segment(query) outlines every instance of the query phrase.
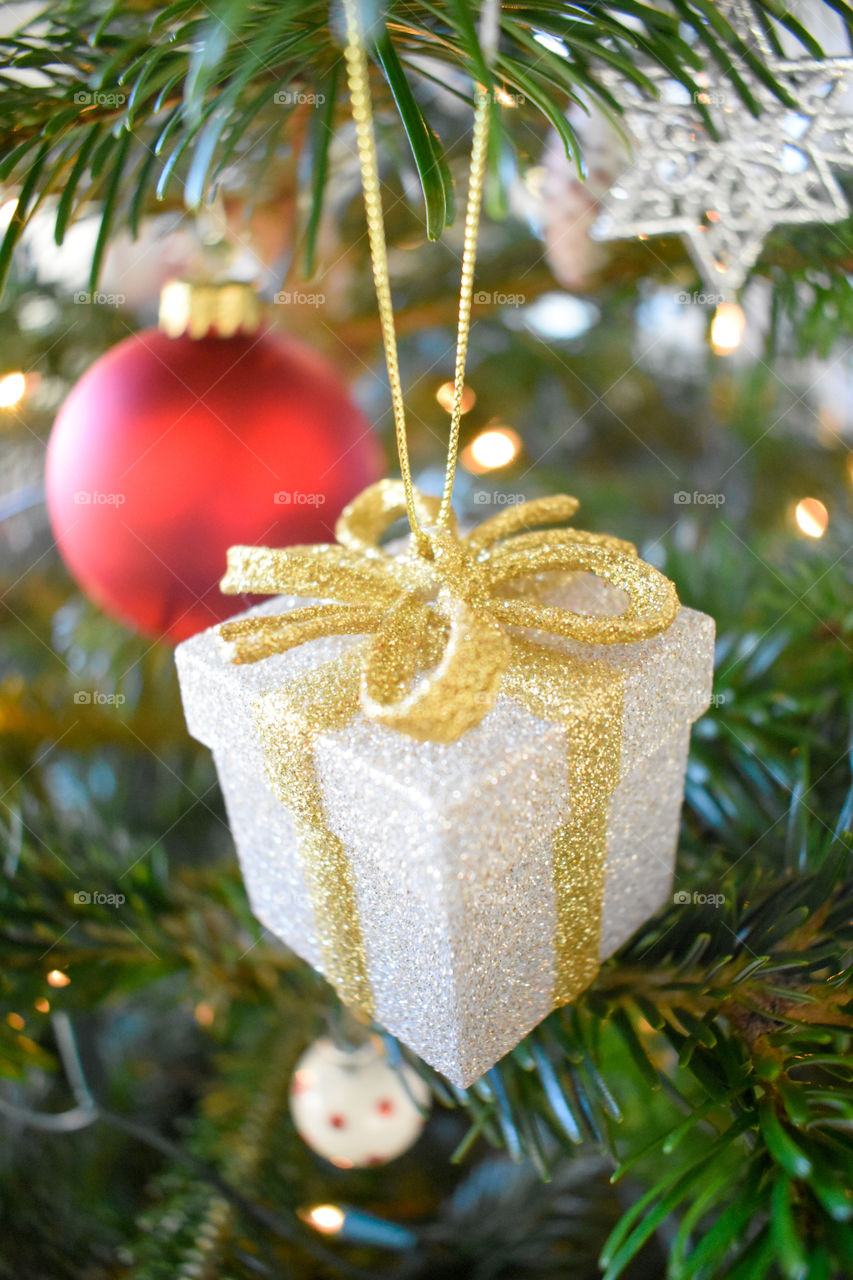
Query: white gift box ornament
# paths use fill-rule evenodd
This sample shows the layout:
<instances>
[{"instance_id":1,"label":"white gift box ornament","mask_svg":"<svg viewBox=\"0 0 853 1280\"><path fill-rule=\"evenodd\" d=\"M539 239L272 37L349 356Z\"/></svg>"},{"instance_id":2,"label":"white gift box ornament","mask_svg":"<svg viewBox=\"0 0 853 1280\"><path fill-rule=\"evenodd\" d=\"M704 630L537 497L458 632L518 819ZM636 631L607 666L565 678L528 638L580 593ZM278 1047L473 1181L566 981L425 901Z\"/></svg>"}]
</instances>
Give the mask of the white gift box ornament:
<instances>
[{"instance_id":1,"label":"white gift box ornament","mask_svg":"<svg viewBox=\"0 0 853 1280\"><path fill-rule=\"evenodd\" d=\"M459 434L477 239L492 101L487 89L477 86L462 263L455 376L443 499L422 498L412 487L402 385L397 355L366 55L355 0L344 0L347 70L402 479L373 485L350 504L336 525L337 545L284 549L232 547L222 589L282 597L179 646L177 661L190 731L213 749L252 905L260 920L329 978L344 1001L367 1012L458 1085L468 1086L555 1007L570 1000L592 980L600 963L660 904L669 889L691 723L710 702L713 622L680 606L673 585L618 538L560 528L578 505L562 495L514 506L459 537L450 507ZM394 557L380 548L381 535L404 513L413 534L407 551ZM494 33L498 4L486 0L482 17Z\"/></svg>"},{"instance_id":2,"label":"white gift box ornament","mask_svg":"<svg viewBox=\"0 0 853 1280\"><path fill-rule=\"evenodd\" d=\"M672 585L620 540L566 529L518 533L519 529L565 519L577 504L570 498L545 499L504 511L461 540L453 529L429 532L435 502L417 496L420 524L432 550L389 556L378 547L379 536L404 507L400 484L385 480L356 499L338 523L339 545L281 550L234 548L225 589L291 592L179 645L177 661L189 730L213 750L252 907L261 922L330 979L346 1002L360 1007L455 1083L466 1088L550 1012L589 985L599 965L664 901L670 890L690 727L710 701L714 627L710 617L679 606Z\"/></svg>"}]
</instances>

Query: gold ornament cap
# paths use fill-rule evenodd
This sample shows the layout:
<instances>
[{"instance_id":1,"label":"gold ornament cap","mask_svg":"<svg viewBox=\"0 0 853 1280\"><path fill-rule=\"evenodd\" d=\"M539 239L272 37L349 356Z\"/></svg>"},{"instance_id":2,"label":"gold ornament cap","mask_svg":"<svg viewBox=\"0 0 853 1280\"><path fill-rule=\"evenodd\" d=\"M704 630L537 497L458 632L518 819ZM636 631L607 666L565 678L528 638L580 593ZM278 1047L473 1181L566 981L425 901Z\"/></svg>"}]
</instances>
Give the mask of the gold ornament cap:
<instances>
[{"instance_id":1,"label":"gold ornament cap","mask_svg":"<svg viewBox=\"0 0 853 1280\"><path fill-rule=\"evenodd\" d=\"M160 329L170 337L186 335L194 339L212 336L227 338L239 332L252 333L258 329L261 321L261 304L254 285L248 282L230 281L216 283L173 280L166 283L161 290L158 323Z\"/></svg>"}]
</instances>

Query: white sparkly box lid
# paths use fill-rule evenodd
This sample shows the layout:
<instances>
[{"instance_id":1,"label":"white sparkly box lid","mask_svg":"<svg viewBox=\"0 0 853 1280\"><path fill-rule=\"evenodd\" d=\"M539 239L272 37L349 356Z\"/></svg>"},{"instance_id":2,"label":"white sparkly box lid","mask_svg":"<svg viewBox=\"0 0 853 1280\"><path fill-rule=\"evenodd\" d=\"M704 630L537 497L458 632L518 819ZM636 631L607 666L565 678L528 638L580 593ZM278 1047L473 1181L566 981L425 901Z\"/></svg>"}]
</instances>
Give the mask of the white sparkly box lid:
<instances>
[{"instance_id":1,"label":"white sparkly box lid","mask_svg":"<svg viewBox=\"0 0 853 1280\"><path fill-rule=\"evenodd\" d=\"M351 859L377 1020L457 1083L467 1085L514 1046L551 1008L555 906L551 869L551 836L567 815L566 729L532 714L504 696L479 725L451 744L420 743L357 715L348 726L318 738L314 757L330 828L340 837ZM620 779L610 803L600 957L608 956L662 903L670 888L690 725L709 706L715 624L708 616L683 607L665 634L627 645L589 645L554 638L550 644L582 659L610 663L623 673L623 732ZM291 817L268 783L253 707L259 697L293 682L358 642L346 637L318 640L252 665L228 663L213 627L178 646L176 657L189 731L214 752L253 910L266 926L318 969L323 967ZM587 574L540 581L536 594L549 603L592 613L619 613L621 594ZM306 604L305 598L278 597L248 612L279 613Z\"/></svg>"}]
</instances>

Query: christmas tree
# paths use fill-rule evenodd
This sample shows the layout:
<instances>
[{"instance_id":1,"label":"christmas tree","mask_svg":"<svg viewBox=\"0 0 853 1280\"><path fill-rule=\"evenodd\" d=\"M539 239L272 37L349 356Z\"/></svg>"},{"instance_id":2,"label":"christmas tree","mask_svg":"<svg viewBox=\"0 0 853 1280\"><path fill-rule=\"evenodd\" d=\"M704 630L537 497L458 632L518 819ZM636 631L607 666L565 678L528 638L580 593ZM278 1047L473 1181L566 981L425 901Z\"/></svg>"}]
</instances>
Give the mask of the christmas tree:
<instances>
[{"instance_id":1,"label":"christmas tree","mask_svg":"<svg viewBox=\"0 0 853 1280\"><path fill-rule=\"evenodd\" d=\"M0 1276L57 1280L274 1277L635 1277L838 1280L853 1273L853 1063L850 1014L853 647L851 596L851 147L853 8L840 0L517 5L196 3L114 5L66 0L47 7L8 4L0 16L2 542L0 1112L3 1135ZM576 997L558 1006L467 1088L448 1079L367 1015L355 1013L251 911L211 753L188 733L171 643L240 607L214 589L228 544L321 543L346 502L381 473L377 437L394 473L394 425L360 191L365 150L351 113L355 22L366 54L411 466L419 490L438 495L455 389L461 451L453 504L463 530L552 494L577 493L586 529L630 539L688 607L716 620L712 705L693 727L672 888ZM488 149L465 382L453 373L474 105ZM43 475L47 441L61 405L78 451L53 444L47 494L65 565L48 522ZM177 339L150 330L162 284L177 274L197 282L164 309ZM657 871L638 836L628 851L638 898ZM663 825L664 801L650 785L639 807Z\"/></svg>"}]
</instances>

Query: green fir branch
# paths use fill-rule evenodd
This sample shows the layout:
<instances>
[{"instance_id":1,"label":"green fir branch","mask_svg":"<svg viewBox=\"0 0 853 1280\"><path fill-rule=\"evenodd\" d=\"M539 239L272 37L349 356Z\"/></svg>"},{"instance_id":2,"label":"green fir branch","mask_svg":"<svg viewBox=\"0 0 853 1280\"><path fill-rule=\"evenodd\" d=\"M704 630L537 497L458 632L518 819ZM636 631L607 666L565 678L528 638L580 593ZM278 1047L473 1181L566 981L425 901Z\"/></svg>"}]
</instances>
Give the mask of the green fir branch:
<instances>
[{"instance_id":1,"label":"green fir branch","mask_svg":"<svg viewBox=\"0 0 853 1280\"><path fill-rule=\"evenodd\" d=\"M93 202L100 206L102 227L91 272L95 281L108 237L173 191L188 208L208 202L229 160L237 157L249 173L263 166L262 142L303 148L305 101L325 101L324 128L346 113L343 79L333 74L341 59L339 23L323 3L224 1L213 7L188 0L166 5L105 6L86 0L64 0L0 43L0 119L0 179L21 187L18 208L0 248L0 268L5 276L13 248L38 202L57 195L56 234L60 242L69 224ZM539 111L559 130L569 155L582 165L582 148L562 112L582 94L618 113L622 106L600 77L605 66L640 85L647 83L643 65L662 65L695 92L695 76L709 56L719 63L749 110L757 108L734 65L739 57L784 101L786 93L762 60L707 0L681 0L674 14L631 0L604 7L529 2L503 8L499 77L530 100L519 116ZM455 74L488 78L476 31L477 6L470 1L435 3L388 4L372 53L390 88L386 107L395 109L408 139L424 197L426 234L436 237L453 212L445 149L420 100L418 59L430 59L425 78L442 65ZM311 244L328 174L323 160L316 167L307 222ZM759 8L784 24L814 53L814 43L782 6L763 0ZM850 22L853 9L838 0L833 6ZM556 41L561 54L539 41ZM384 101L377 74L377 101Z\"/></svg>"}]
</instances>

